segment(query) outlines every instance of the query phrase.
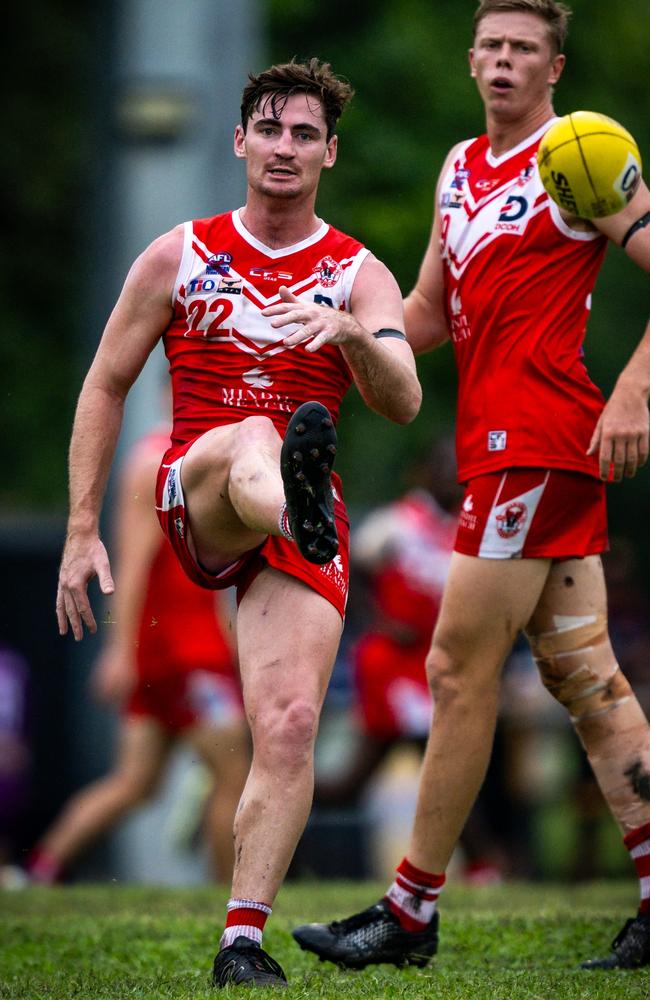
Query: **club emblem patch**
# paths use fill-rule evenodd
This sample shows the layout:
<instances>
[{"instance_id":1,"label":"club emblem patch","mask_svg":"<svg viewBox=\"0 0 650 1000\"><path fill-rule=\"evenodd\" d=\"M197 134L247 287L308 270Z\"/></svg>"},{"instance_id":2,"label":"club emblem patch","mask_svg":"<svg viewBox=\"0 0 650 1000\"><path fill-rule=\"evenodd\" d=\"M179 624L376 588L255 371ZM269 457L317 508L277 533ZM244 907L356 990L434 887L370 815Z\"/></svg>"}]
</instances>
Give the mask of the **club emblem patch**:
<instances>
[{"instance_id":1,"label":"club emblem patch","mask_svg":"<svg viewBox=\"0 0 650 1000\"><path fill-rule=\"evenodd\" d=\"M513 502L506 507L502 512L496 515L497 527L497 532L501 538L511 538L520 532L526 523L528 518L528 509L525 503L519 502Z\"/></svg>"},{"instance_id":2,"label":"club emblem patch","mask_svg":"<svg viewBox=\"0 0 650 1000\"><path fill-rule=\"evenodd\" d=\"M342 274L342 267L329 255L324 257L317 263L313 269L313 273L317 275L320 283L324 287L329 288L334 286L338 281Z\"/></svg>"}]
</instances>

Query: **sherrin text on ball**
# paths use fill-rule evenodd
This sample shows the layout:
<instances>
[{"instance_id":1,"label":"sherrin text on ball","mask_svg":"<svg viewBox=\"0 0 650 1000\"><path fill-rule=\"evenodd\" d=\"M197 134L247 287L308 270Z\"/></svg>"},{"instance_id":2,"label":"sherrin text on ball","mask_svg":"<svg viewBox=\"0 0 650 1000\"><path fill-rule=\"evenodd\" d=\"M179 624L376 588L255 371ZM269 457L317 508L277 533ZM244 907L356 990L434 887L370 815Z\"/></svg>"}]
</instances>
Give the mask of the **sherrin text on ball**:
<instances>
[{"instance_id":1,"label":"sherrin text on ball","mask_svg":"<svg viewBox=\"0 0 650 1000\"><path fill-rule=\"evenodd\" d=\"M548 194L564 212L586 219L598 218L614 214L624 208L636 191L641 178L642 164L640 153L634 137L621 125L605 115L588 111L575 111L555 121L547 131L540 144L537 157L541 180Z\"/></svg>"}]
</instances>

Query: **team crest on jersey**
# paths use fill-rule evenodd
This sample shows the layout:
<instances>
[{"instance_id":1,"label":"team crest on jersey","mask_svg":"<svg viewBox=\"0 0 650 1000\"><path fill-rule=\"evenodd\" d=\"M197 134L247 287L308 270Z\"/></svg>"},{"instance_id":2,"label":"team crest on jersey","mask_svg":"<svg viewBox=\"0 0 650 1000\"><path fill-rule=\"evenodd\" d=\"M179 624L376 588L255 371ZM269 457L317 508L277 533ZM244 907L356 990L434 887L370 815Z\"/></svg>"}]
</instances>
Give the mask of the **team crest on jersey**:
<instances>
[{"instance_id":1,"label":"team crest on jersey","mask_svg":"<svg viewBox=\"0 0 650 1000\"><path fill-rule=\"evenodd\" d=\"M500 513L496 515L497 531L500 537L506 539L513 537L520 532L526 523L528 516L528 507L522 502L516 501L511 503Z\"/></svg>"},{"instance_id":2,"label":"team crest on jersey","mask_svg":"<svg viewBox=\"0 0 650 1000\"><path fill-rule=\"evenodd\" d=\"M328 288L333 287L339 280L343 272L341 265L330 256L326 255L312 268L312 273L318 276L319 281L322 286Z\"/></svg>"},{"instance_id":3,"label":"team crest on jersey","mask_svg":"<svg viewBox=\"0 0 650 1000\"><path fill-rule=\"evenodd\" d=\"M206 273L216 273L224 276L228 275L233 258L231 254L227 252L220 252L211 256L207 262Z\"/></svg>"}]
</instances>

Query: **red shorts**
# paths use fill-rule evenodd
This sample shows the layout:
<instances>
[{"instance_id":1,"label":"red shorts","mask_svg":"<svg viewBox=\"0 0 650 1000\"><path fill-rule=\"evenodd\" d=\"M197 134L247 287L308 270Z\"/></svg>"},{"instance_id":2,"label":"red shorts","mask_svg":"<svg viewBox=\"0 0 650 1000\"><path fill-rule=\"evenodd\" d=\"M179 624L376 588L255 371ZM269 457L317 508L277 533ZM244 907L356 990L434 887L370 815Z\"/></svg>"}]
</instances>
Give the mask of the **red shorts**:
<instances>
[{"instance_id":1,"label":"red shorts","mask_svg":"<svg viewBox=\"0 0 650 1000\"><path fill-rule=\"evenodd\" d=\"M167 676L160 680L140 678L124 708L123 715L152 718L174 733L201 723L221 729L242 719L243 711L240 691L235 677L230 677L207 670L198 669L183 675Z\"/></svg>"},{"instance_id":2,"label":"red shorts","mask_svg":"<svg viewBox=\"0 0 650 1000\"><path fill-rule=\"evenodd\" d=\"M580 558L605 551L608 545L605 483L583 474L564 470L522 469L516 468L483 475L469 481L466 486L454 548L458 553L494 559L529 558L550 558L559 559Z\"/></svg>"},{"instance_id":3,"label":"red shorts","mask_svg":"<svg viewBox=\"0 0 650 1000\"><path fill-rule=\"evenodd\" d=\"M432 719L432 699L425 671L425 662L428 646L419 645L408 647L401 645L389 636L381 633L368 633L358 642L354 654L355 678L362 724L365 731L381 739L409 738L422 739L427 737Z\"/></svg>"},{"instance_id":4,"label":"red shorts","mask_svg":"<svg viewBox=\"0 0 650 1000\"><path fill-rule=\"evenodd\" d=\"M329 601L343 618L347 601L349 581L349 521L341 493L341 485L339 476L333 475L335 517L339 540L339 551L333 560L321 566L310 563L302 557L295 543L281 537L269 536L265 542L216 574L207 571L197 563L187 543L186 532L186 513L181 476L183 458L192 441L185 446L183 453L168 465L162 464L159 470L156 487L156 509L161 524L187 576L195 583L205 588L216 590L236 586L239 602L259 573L268 565L301 581Z\"/></svg>"}]
</instances>

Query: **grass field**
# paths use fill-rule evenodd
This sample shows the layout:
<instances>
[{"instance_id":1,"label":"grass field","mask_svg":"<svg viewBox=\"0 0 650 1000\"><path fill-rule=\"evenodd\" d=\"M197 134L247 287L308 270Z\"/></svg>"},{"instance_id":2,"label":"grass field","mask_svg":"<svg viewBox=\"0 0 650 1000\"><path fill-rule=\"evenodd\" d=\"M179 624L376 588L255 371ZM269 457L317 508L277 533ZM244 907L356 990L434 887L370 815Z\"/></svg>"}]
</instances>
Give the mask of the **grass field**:
<instances>
[{"instance_id":1,"label":"grass field","mask_svg":"<svg viewBox=\"0 0 650 1000\"><path fill-rule=\"evenodd\" d=\"M577 967L582 958L606 953L611 939L636 906L635 887L630 881L602 883L576 888L529 884L473 889L450 885L443 895L440 954L427 969L399 971L389 966L371 967L359 973L344 972L299 950L290 937L291 926L303 921L344 916L378 899L383 886L368 883L294 882L283 889L265 935L265 946L283 966L290 982L286 997L343 1000L372 997L438 1000L638 1000L650 998L650 969L610 973L584 972ZM64 998L113 998L199 1000L216 995L209 985L209 973L223 917L225 893L205 887L184 890L112 885L49 889L36 888L0 895L0 998L15 1000L60 1000ZM228 988L219 995L241 996L241 989Z\"/></svg>"}]
</instances>

